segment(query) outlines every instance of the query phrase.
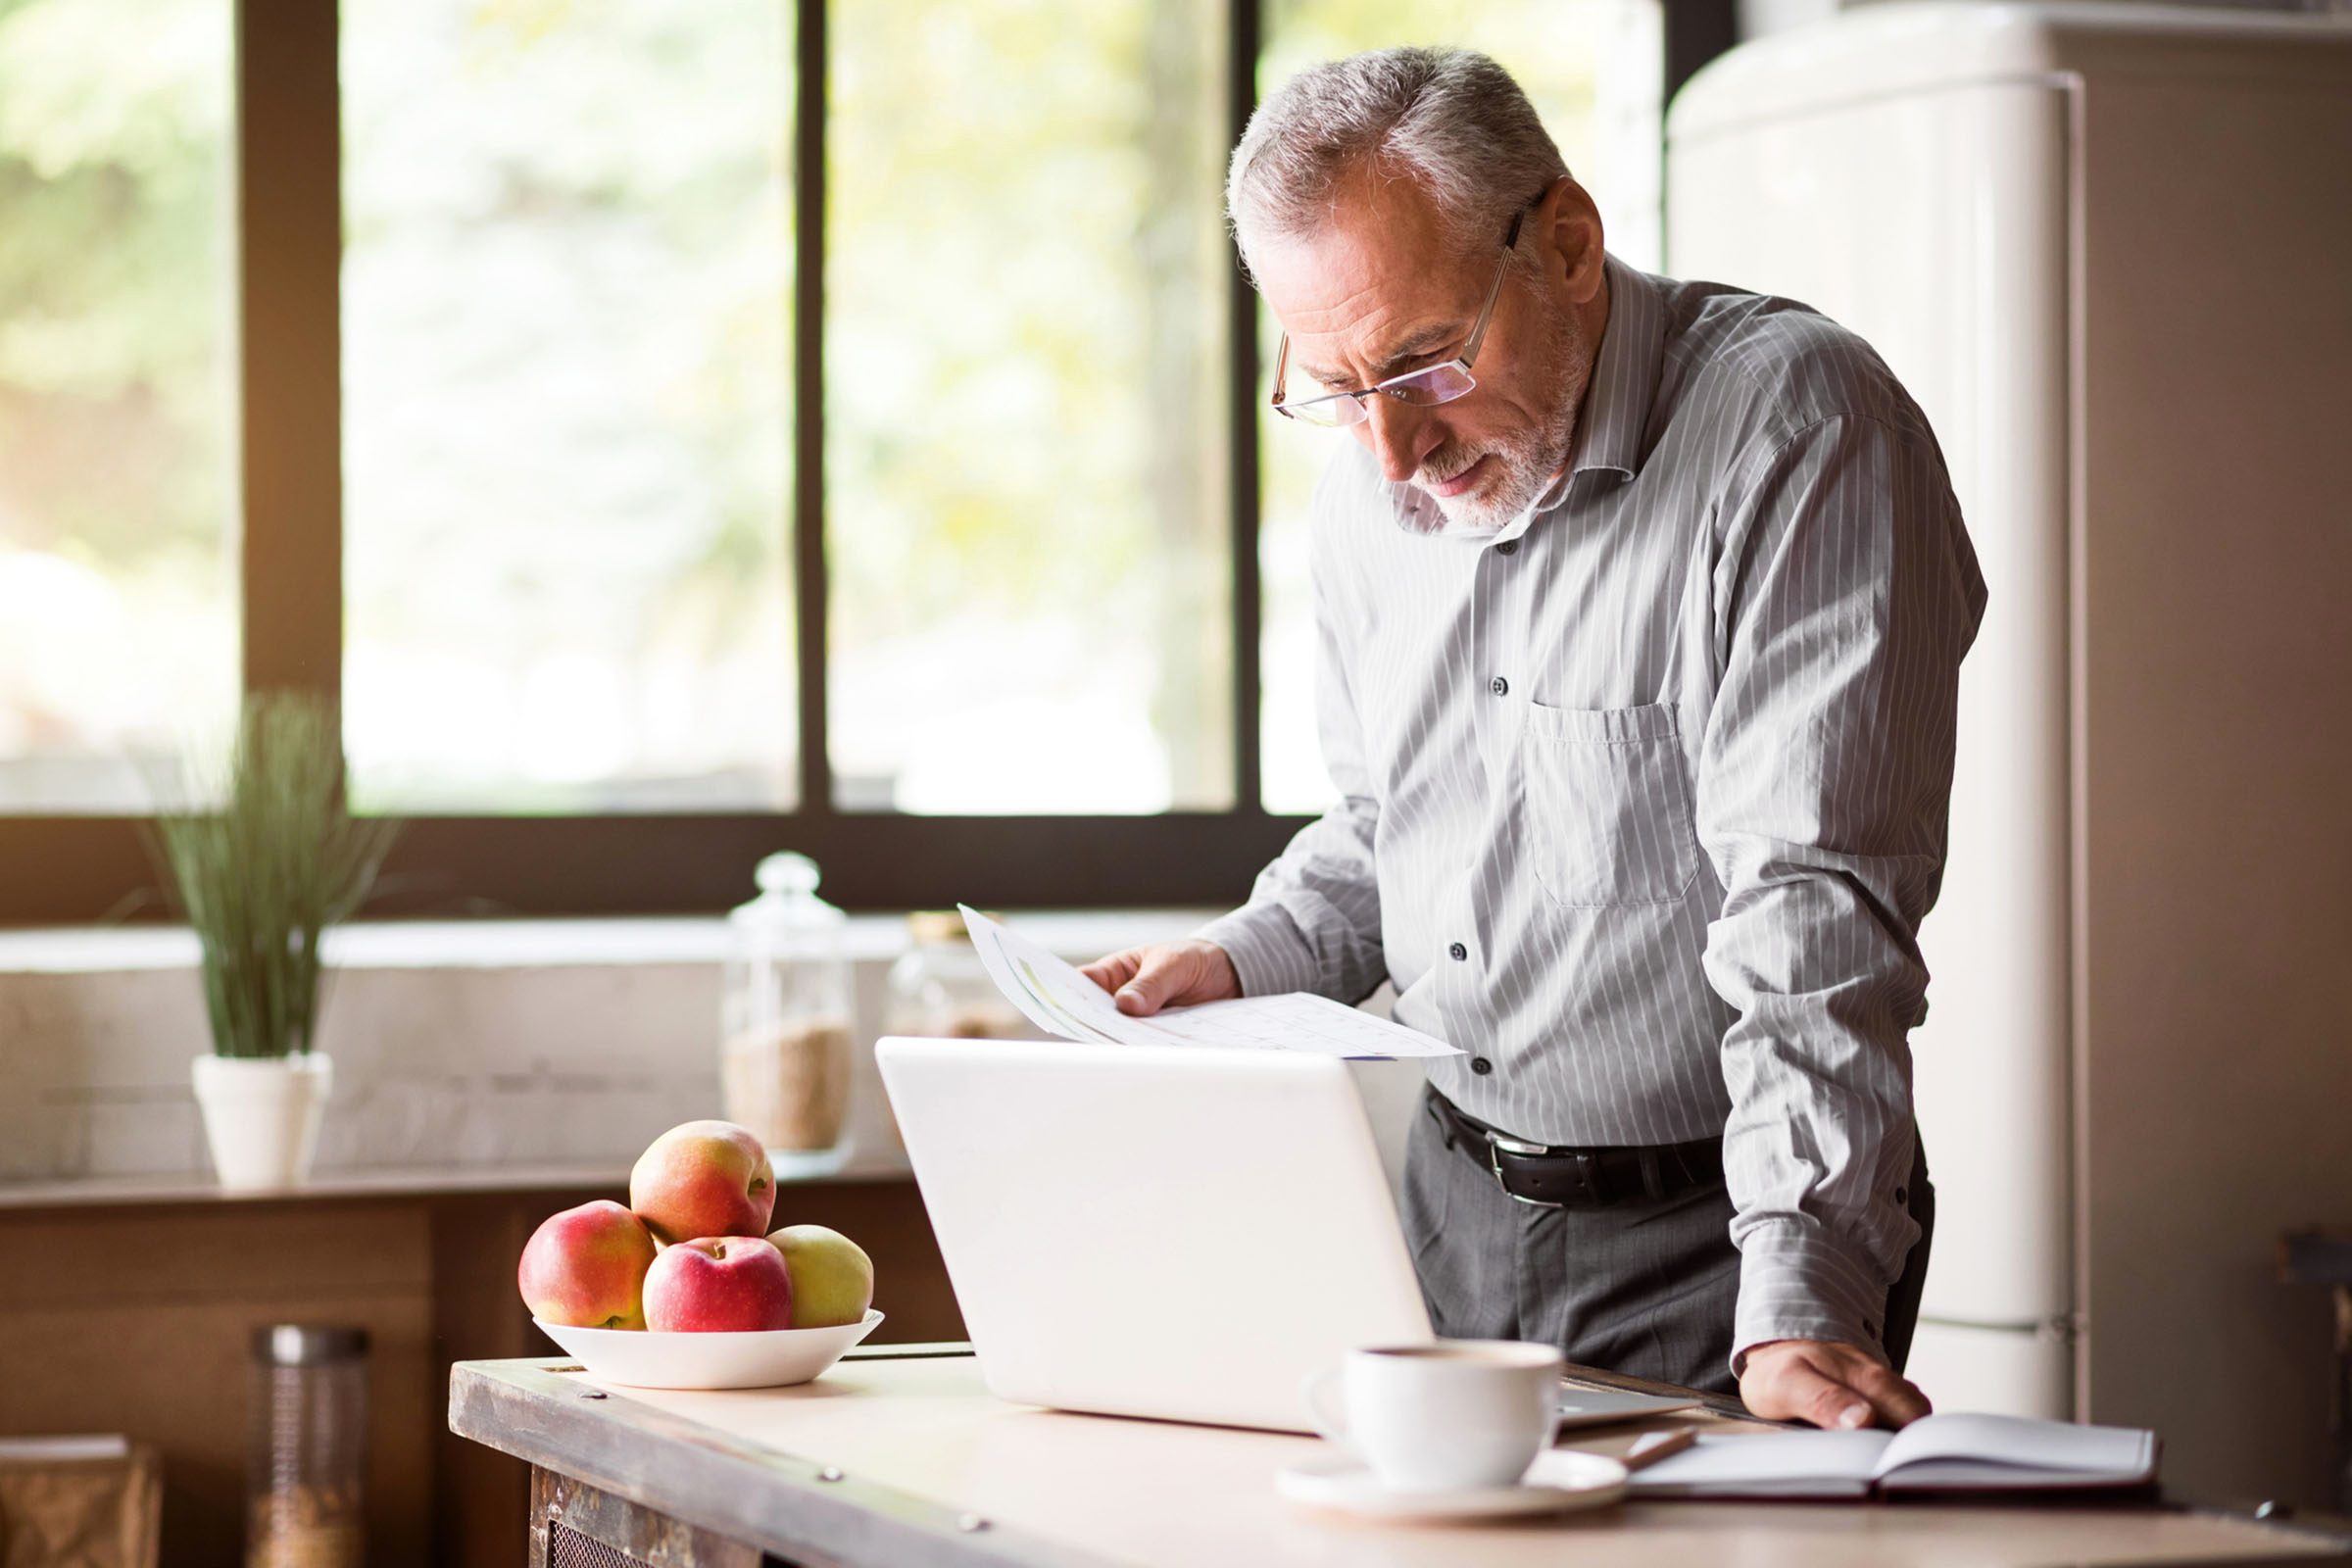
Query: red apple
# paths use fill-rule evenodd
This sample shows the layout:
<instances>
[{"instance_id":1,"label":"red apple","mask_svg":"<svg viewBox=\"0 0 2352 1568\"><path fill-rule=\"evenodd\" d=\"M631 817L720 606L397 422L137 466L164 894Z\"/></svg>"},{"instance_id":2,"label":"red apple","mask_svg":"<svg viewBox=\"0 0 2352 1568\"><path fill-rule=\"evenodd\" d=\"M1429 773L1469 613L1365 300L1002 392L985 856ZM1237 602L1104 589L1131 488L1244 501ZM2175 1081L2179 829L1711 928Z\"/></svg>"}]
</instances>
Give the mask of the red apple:
<instances>
[{"instance_id":1,"label":"red apple","mask_svg":"<svg viewBox=\"0 0 2352 1568\"><path fill-rule=\"evenodd\" d=\"M629 1178L630 1204L661 1243L675 1244L694 1239L760 1235L766 1230L774 1202L774 1181L768 1157L758 1137L738 1125L718 1120L700 1120L676 1126L656 1139L639 1157Z\"/></svg>"},{"instance_id":2,"label":"red apple","mask_svg":"<svg viewBox=\"0 0 2352 1568\"><path fill-rule=\"evenodd\" d=\"M527 1307L542 1321L563 1325L642 1331L647 1325L642 1303L643 1285L656 1258L656 1242L638 1216L616 1202L603 1199L562 1211L541 1222L522 1251L517 1272L518 1289Z\"/></svg>"},{"instance_id":3,"label":"red apple","mask_svg":"<svg viewBox=\"0 0 2352 1568\"><path fill-rule=\"evenodd\" d=\"M763 1238L732 1236L686 1241L663 1249L646 1277L643 1293L648 1326L659 1332L717 1332L785 1329L792 1325L792 1282L781 1252Z\"/></svg>"}]
</instances>

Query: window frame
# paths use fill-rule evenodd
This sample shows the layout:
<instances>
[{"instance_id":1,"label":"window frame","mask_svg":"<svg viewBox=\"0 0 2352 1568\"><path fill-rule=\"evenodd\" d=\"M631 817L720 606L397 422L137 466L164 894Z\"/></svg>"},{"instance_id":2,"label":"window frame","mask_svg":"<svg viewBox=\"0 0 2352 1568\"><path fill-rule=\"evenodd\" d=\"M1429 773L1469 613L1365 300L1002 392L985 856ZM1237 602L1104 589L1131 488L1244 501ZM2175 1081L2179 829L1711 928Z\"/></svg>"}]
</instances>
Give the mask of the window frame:
<instances>
[{"instance_id":1,"label":"window frame","mask_svg":"<svg viewBox=\"0 0 2352 1568\"><path fill-rule=\"evenodd\" d=\"M372 916L493 917L715 912L749 896L751 864L777 849L807 852L824 868L826 897L851 909L936 908L962 899L1007 907L1230 905L1308 817L1266 812L1260 794L1257 326L1256 296L1236 265L1228 288L1233 809L1128 816L936 816L838 809L828 761L823 443L823 289L828 0L799 0L795 30L794 479L791 500L800 727L798 808L783 812L411 817L368 910ZM337 0L234 0L234 147L240 665L243 690L297 689L339 700L342 679L341 143ZM95 815L0 815L0 925L170 918L139 841L144 818ZM1737 37L1733 0L1664 0L1664 98ZM1228 0L1227 140L1237 139L1255 102L1262 0Z\"/></svg>"}]
</instances>

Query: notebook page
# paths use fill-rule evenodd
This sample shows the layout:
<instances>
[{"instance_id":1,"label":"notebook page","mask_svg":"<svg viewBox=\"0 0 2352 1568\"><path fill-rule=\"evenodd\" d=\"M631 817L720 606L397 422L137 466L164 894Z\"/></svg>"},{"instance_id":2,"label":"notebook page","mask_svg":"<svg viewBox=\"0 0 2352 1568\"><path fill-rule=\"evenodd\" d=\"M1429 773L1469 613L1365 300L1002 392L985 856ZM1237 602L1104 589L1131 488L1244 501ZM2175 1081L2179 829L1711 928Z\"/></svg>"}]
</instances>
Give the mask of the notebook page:
<instances>
[{"instance_id":1,"label":"notebook page","mask_svg":"<svg viewBox=\"0 0 2352 1568\"><path fill-rule=\"evenodd\" d=\"M2034 1485L2127 1484L2153 1478L2155 1436L2144 1430L2092 1426L1993 1414L1950 1413L1927 1416L1892 1437L1873 1473L1897 1485Z\"/></svg>"},{"instance_id":2,"label":"notebook page","mask_svg":"<svg viewBox=\"0 0 2352 1568\"><path fill-rule=\"evenodd\" d=\"M1880 1458L1892 1435L1882 1431L1853 1432L1790 1432L1754 1436L1702 1435L1691 1447L1635 1472L1630 1485L1642 1494L1691 1495L1715 1494L1739 1495L1857 1496L1865 1494Z\"/></svg>"}]
</instances>

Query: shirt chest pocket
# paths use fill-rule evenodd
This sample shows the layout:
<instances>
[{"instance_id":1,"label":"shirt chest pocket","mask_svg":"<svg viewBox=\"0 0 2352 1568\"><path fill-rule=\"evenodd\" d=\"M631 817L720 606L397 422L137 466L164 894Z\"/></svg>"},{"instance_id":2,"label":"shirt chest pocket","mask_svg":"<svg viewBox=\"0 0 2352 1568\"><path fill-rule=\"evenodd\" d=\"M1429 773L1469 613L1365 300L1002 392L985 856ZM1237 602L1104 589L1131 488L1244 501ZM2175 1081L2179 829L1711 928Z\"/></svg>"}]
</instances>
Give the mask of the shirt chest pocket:
<instances>
[{"instance_id":1,"label":"shirt chest pocket","mask_svg":"<svg viewBox=\"0 0 2352 1568\"><path fill-rule=\"evenodd\" d=\"M1691 793L1674 705L1660 704L1616 710L1567 710L1530 704L1522 739L1522 767L1531 857L1539 881L1553 904L1581 908L1679 902L1690 887L1698 867Z\"/></svg>"}]
</instances>

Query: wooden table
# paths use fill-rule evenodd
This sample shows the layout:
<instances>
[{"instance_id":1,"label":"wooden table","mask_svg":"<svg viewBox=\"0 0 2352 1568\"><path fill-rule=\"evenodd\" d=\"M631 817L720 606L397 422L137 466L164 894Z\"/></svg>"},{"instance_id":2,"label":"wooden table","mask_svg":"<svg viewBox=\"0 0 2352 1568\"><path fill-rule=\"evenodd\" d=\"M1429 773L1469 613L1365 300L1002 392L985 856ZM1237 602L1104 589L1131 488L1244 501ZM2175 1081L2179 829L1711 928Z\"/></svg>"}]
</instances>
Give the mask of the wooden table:
<instances>
[{"instance_id":1,"label":"wooden table","mask_svg":"<svg viewBox=\"0 0 2352 1568\"><path fill-rule=\"evenodd\" d=\"M994 1399L961 1347L899 1347L857 1355L802 1388L725 1393L657 1392L600 1383L562 1358L465 1362L452 1369L451 1429L533 1465L532 1565L596 1568L758 1568L761 1564L964 1568L985 1564L1166 1565L1446 1568L1739 1562L1744 1568L1823 1568L1899 1562L1936 1564L2352 1561L2352 1537L2171 1504L2051 1506L1642 1502L1545 1521L1472 1528L1374 1526L1301 1511L1275 1495L1275 1471L1322 1452L1314 1439L1040 1410ZM1643 1429L1731 1416L1704 1414L1620 1426L1578 1445L1618 1453Z\"/></svg>"}]
</instances>

